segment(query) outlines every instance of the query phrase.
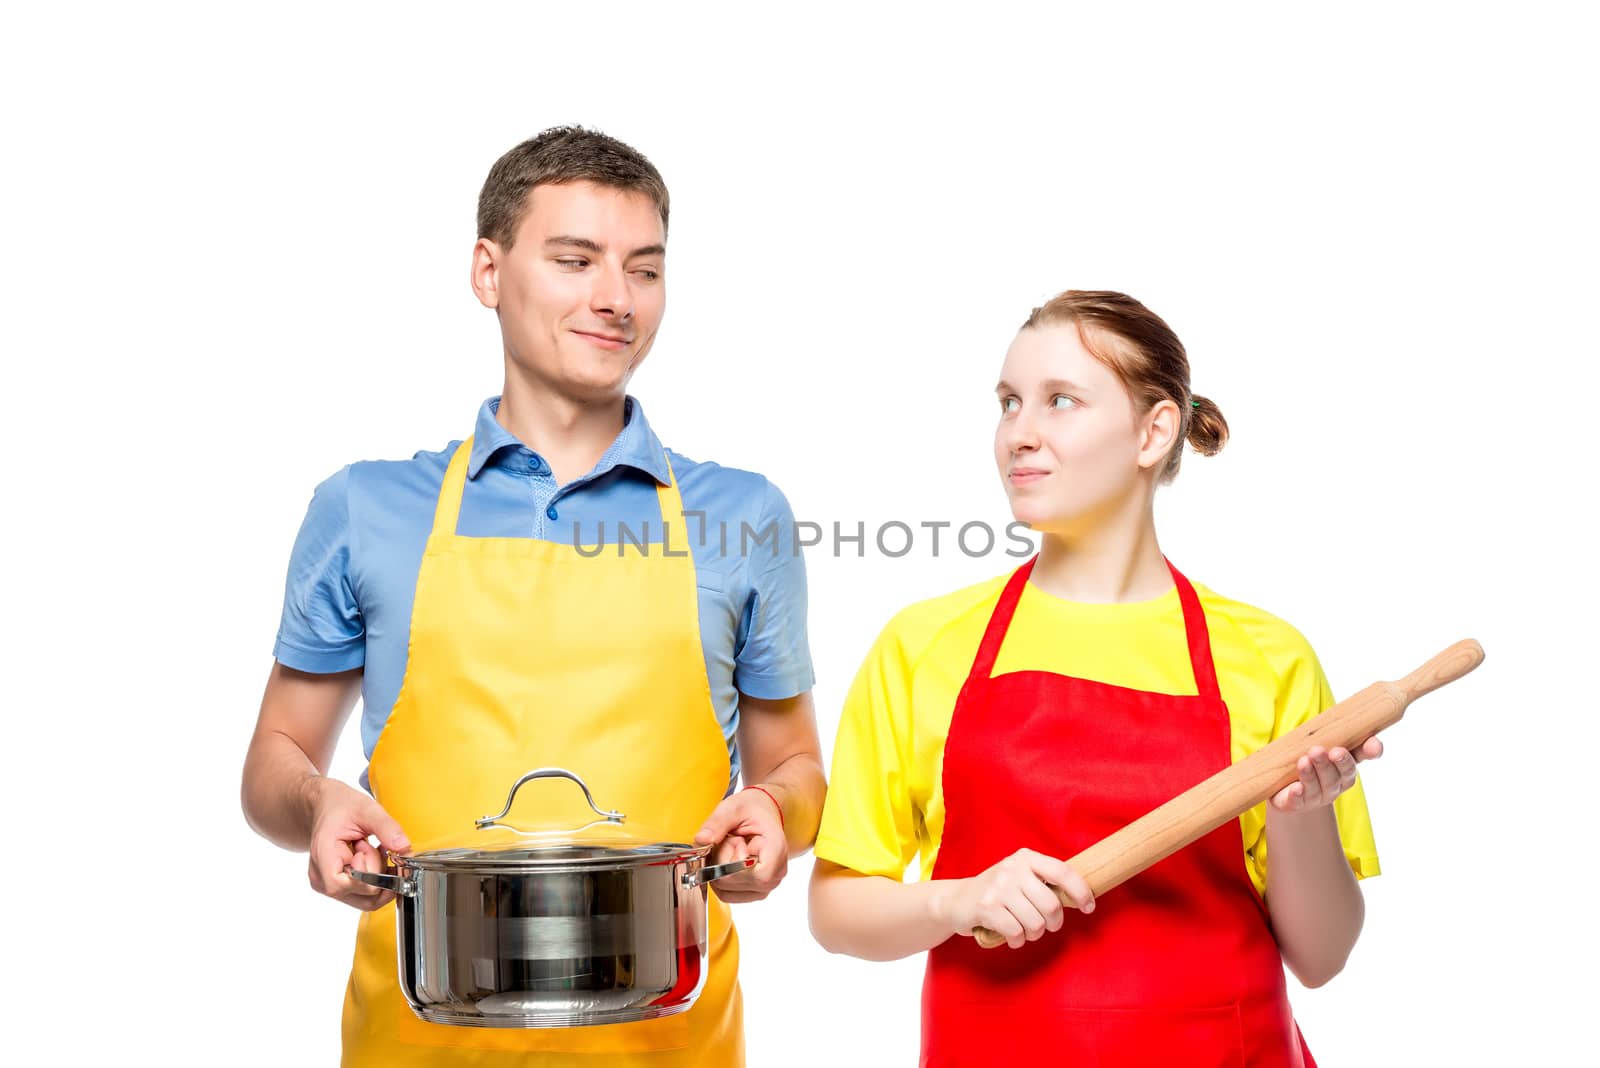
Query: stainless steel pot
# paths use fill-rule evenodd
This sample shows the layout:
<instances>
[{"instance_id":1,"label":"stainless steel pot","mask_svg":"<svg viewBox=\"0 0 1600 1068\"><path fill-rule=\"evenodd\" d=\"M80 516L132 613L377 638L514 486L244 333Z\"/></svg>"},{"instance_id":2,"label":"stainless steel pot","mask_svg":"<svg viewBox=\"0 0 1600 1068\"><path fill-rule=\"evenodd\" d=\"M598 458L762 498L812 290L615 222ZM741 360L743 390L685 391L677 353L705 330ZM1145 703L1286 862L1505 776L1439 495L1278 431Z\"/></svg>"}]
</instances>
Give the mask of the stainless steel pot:
<instances>
[{"instance_id":1,"label":"stainless steel pot","mask_svg":"<svg viewBox=\"0 0 1600 1068\"><path fill-rule=\"evenodd\" d=\"M712 867L704 863L710 847L637 838L622 813L599 809L583 779L563 768L543 768L528 772L513 784L501 814L475 820L476 832L408 856L389 855L394 873L348 872L357 880L395 892L400 987L415 1014L439 1024L510 1028L571 1027L652 1019L688 1010L705 984L707 884L754 864L754 858ZM524 831L502 823L523 784L543 778L566 778L577 784L600 819L576 830Z\"/></svg>"}]
</instances>

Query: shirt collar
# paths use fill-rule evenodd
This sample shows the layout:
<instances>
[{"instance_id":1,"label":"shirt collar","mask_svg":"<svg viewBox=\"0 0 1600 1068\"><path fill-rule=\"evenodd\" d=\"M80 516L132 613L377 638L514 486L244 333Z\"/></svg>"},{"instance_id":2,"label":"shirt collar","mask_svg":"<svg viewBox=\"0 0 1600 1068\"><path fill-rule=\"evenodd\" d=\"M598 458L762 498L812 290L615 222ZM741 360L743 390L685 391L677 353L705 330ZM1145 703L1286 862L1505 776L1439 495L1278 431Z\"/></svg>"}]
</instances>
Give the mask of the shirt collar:
<instances>
[{"instance_id":1,"label":"shirt collar","mask_svg":"<svg viewBox=\"0 0 1600 1068\"><path fill-rule=\"evenodd\" d=\"M662 485L670 485L670 473L662 445L647 422L642 407L635 398L627 396L624 405L624 427L586 478L597 477L618 466L629 466L649 475ZM469 479L476 479L486 465L504 450L526 447L517 437L499 423L496 418L501 398L496 396L486 400L480 408L476 420L467 472Z\"/></svg>"}]
</instances>

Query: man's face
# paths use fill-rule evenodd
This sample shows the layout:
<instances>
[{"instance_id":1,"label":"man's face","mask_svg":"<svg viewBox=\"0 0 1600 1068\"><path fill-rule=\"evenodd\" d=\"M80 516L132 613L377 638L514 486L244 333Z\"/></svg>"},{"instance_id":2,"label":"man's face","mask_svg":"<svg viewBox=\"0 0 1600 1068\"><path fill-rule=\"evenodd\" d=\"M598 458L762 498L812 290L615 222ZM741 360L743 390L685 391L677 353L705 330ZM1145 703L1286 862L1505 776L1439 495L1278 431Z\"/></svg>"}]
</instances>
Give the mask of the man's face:
<instances>
[{"instance_id":1,"label":"man's face","mask_svg":"<svg viewBox=\"0 0 1600 1068\"><path fill-rule=\"evenodd\" d=\"M482 238L474 250L473 284L481 302L498 311L507 361L537 385L580 403L601 403L622 397L631 376L653 344L665 308L665 236L660 214L650 196L581 182L533 188L510 251Z\"/></svg>"}]
</instances>

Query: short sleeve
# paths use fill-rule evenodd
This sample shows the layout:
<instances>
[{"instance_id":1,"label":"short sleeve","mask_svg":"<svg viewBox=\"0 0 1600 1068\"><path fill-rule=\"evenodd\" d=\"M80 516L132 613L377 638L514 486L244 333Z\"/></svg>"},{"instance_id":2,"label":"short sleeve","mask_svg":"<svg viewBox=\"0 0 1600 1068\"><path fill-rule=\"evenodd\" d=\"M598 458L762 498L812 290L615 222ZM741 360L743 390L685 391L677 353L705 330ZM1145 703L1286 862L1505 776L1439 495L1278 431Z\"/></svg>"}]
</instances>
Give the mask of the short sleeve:
<instances>
[{"instance_id":1,"label":"short sleeve","mask_svg":"<svg viewBox=\"0 0 1600 1068\"><path fill-rule=\"evenodd\" d=\"M836 738L828 790L815 850L816 856L864 874L900 880L918 850L917 818L910 789L914 743L912 724L912 665L892 621L875 643L848 691Z\"/></svg>"},{"instance_id":2,"label":"short sleeve","mask_svg":"<svg viewBox=\"0 0 1600 1068\"><path fill-rule=\"evenodd\" d=\"M273 655L284 666L312 673L332 673L364 666L364 625L350 576L351 528L348 516L348 466L317 486L292 550L287 577L282 613Z\"/></svg>"},{"instance_id":3,"label":"short sleeve","mask_svg":"<svg viewBox=\"0 0 1600 1068\"><path fill-rule=\"evenodd\" d=\"M751 571L752 589L739 621L735 647L734 684L740 692L759 699L778 700L802 694L813 688L815 680L809 649L807 626L807 587L804 561L795 537L795 520L789 504L778 488L767 481L760 515L754 530L740 533Z\"/></svg>"},{"instance_id":4,"label":"short sleeve","mask_svg":"<svg viewBox=\"0 0 1600 1068\"><path fill-rule=\"evenodd\" d=\"M1274 739L1295 729L1336 703L1331 687L1310 644L1293 628L1281 623L1279 633L1264 643L1262 649L1277 673L1278 683L1273 734ZM1344 854L1358 880L1379 874L1380 867L1362 783L1358 777L1356 784L1334 801L1334 809ZM1266 834L1261 834L1250 850L1251 860L1264 882L1267 860Z\"/></svg>"}]
</instances>

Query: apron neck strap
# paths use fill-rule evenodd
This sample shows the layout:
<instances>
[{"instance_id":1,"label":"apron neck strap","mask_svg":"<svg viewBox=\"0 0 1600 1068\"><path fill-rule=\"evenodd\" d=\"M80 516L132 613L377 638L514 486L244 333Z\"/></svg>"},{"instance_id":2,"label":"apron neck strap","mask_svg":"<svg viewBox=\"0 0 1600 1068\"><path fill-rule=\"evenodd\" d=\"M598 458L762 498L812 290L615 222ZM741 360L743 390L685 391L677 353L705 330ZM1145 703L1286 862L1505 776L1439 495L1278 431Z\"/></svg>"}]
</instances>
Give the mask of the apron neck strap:
<instances>
[{"instance_id":1,"label":"apron neck strap","mask_svg":"<svg viewBox=\"0 0 1600 1068\"><path fill-rule=\"evenodd\" d=\"M1163 556L1176 586L1183 612L1189 655L1198 693L1203 697L1220 699L1220 692L1210 646L1208 626L1197 594L1190 582Z\"/></svg>"},{"instance_id":2,"label":"apron neck strap","mask_svg":"<svg viewBox=\"0 0 1600 1068\"><path fill-rule=\"evenodd\" d=\"M967 680L958 699L958 703L966 698L968 691L990 679L999 650L1024 588L1038 559L1036 554L1015 570L1003 589L995 609L992 613Z\"/></svg>"},{"instance_id":3,"label":"apron neck strap","mask_svg":"<svg viewBox=\"0 0 1600 1068\"><path fill-rule=\"evenodd\" d=\"M675 519L688 527L675 475L669 457L663 448L663 460L667 469L668 481L665 485L657 483L657 495L663 526L663 542L670 542L668 525ZM688 544L686 531L681 531L680 536L680 543L684 545Z\"/></svg>"},{"instance_id":4,"label":"apron neck strap","mask_svg":"<svg viewBox=\"0 0 1600 1068\"><path fill-rule=\"evenodd\" d=\"M1198 694L1205 698L1220 699L1220 692L1211 651L1208 628L1198 596L1190 583L1167 559L1163 557L1176 586L1183 614L1189 655ZM1006 584L987 626L962 694L991 677L998 653L1024 589L1038 558L1037 553L1015 571Z\"/></svg>"},{"instance_id":5,"label":"apron neck strap","mask_svg":"<svg viewBox=\"0 0 1600 1068\"><path fill-rule=\"evenodd\" d=\"M447 467L437 501L432 534L434 538L456 536L468 466L474 438L469 437L458 446ZM674 516L683 521L683 506L670 459L663 450L663 457L668 473L668 481L666 485L657 484L658 503L664 527Z\"/></svg>"},{"instance_id":6,"label":"apron neck strap","mask_svg":"<svg viewBox=\"0 0 1600 1068\"><path fill-rule=\"evenodd\" d=\"M437 501L432 534L432 538L449 537L456 534L469 461L474 438L470 436L458 446L447 467Z\"/></svg>"}]
</instances>

